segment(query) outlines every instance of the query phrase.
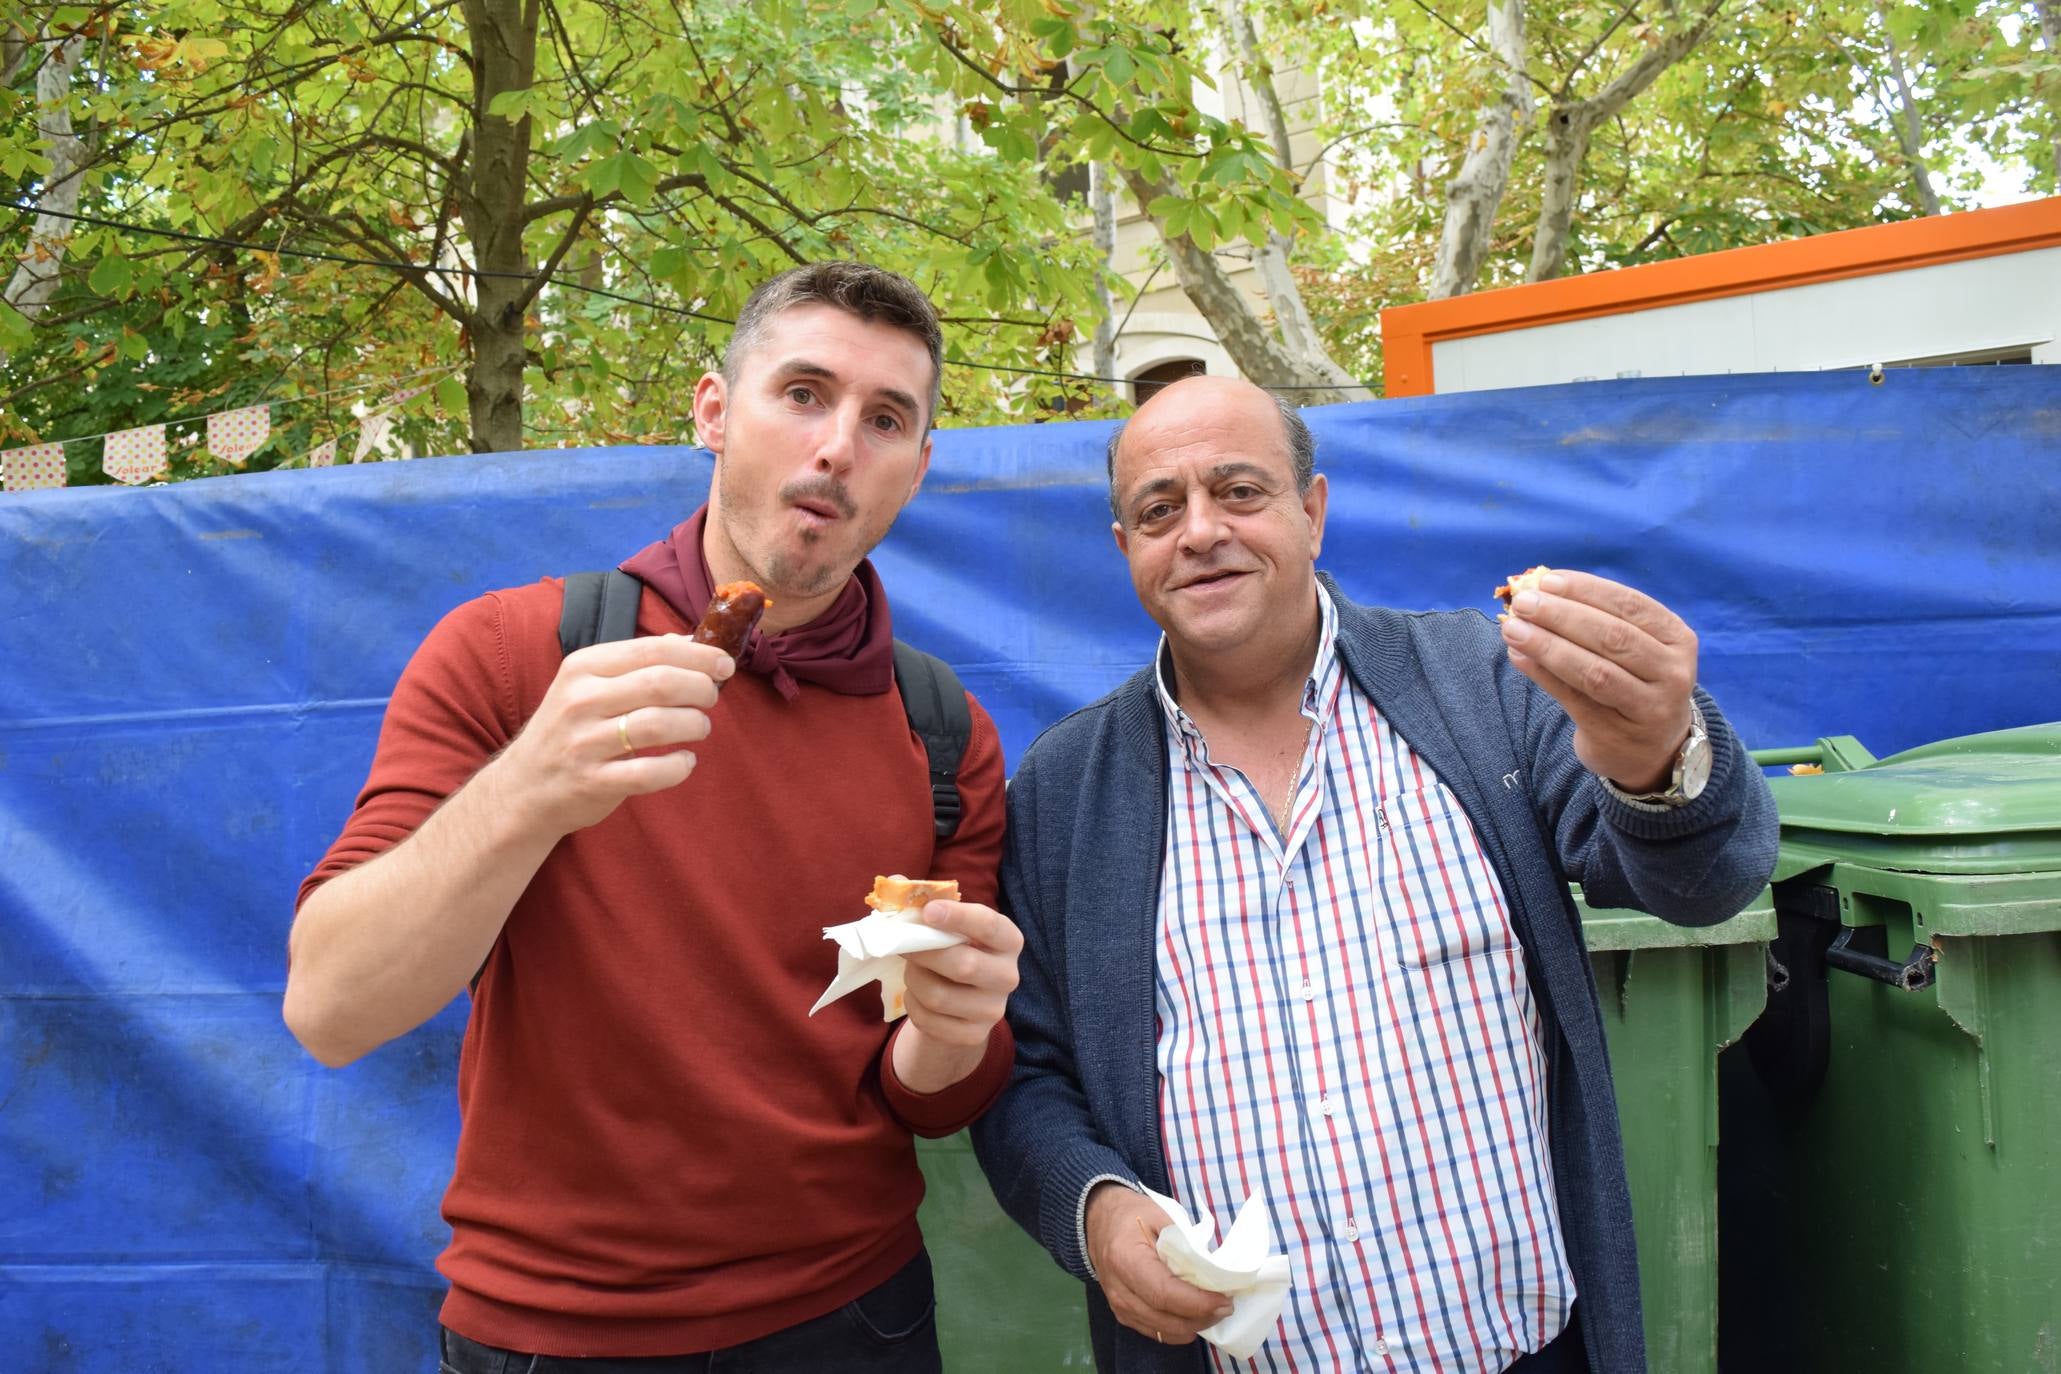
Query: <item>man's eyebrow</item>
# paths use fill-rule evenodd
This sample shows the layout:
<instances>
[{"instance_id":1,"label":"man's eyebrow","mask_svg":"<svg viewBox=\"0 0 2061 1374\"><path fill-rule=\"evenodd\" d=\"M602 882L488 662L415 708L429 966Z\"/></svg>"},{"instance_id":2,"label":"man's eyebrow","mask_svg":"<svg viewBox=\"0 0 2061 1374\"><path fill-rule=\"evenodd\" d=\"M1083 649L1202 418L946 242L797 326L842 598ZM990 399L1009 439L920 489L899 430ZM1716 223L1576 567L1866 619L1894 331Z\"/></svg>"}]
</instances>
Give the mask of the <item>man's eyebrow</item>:
<instances>
[{"instance_id":1,"label":"man's eyebrow","mask_svg":"<svg viewBox=\"0 0 2061 1374\"><path fill-rule=\"evenodd\" d=\"M783 362L774 369L775 376L786 378L803 377L818 378L842 385L844 380L830 367L801 358L793 358ZM911 414L920 414L920 406L914 396L897 388L881 388L875 393Z\"/></svg>"},{"instance_id":2,"label":"man's eyebrow","mask_svg":"<svg viewBox=\"0 0 2061 1374\"><path fill-rule=\"evenodd\" d=\"M1269 470L1260 464L1244 461L1234 461L1217 465L1209 470L1209 477L1214 481L1220 481L1232 477L1244 476L1265 478L1270 475Z\"/></svg>"},{"instance_id":3,"label":"man's eyebrow","mask_svg":"<svg viewBox=\"0 0 2061 1374\"><path fill-rule=\"evenodd\" d=\"M1177 476L1168 475L1151 480L1133 489L1127 499L1127 504L1134 504L1145 497L1176 489L1183 485Z\"/></svg>"}]
</instances>

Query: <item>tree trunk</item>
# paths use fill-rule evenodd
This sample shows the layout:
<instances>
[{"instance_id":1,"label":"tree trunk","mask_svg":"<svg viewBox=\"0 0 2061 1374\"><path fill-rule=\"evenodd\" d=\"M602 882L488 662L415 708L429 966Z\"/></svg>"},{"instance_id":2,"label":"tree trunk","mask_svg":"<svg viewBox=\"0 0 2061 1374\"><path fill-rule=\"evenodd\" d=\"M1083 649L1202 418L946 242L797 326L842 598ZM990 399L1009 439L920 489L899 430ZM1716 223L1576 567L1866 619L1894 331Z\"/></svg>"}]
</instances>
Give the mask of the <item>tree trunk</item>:
<instances>
[{"instance_id":1,"label":"tree trunk","mask_svg":"<svg viewBox=\"0 0 2061 1374\"><path fill-rule=\"evenodd\" d=\"M1284 348L1292 355L1307 360L1314 380L1343 385L1354 399L1372 396L1332 360L1310 317L1289 265L1294 245L1292 237L1270 230L1258 251L1256 266ZM1259 52L1255 29L1240 0L1220 0L1220 14L1229 45L1241 61L1243 78L1260 105L1277 164L1292 176L1296 173L1285 114L1269 70Z\"/></svg>"},{"instance_id":2,"label":"tree trunk","mask_svg":"<svg viewBox=\"0 0 2061 1374\"><path fill-rule=\"evenodd\" d=\"M1207 251L1186 234L1172 235L1156 224L1183 291L1210 325L1236 365L1248 379L1262 386L1306 388L1295 397L1302 404L1323 404L1366 397L1370 394L1334 364L1297 357L1273 338L1244 295ZM1165 183L1153 184L1134 171L1124 170L1125 182L1139 205L1146 206L1170 189Z\"/></svg>"},{"instance_id":3,"label":"tree trunk","mask_svg":"<svg viewBox=\"0 0 2061 1374\"><path fill-rule=\"evenodd\" d=\"M2061 57L2061 0L2035 0L2045 49L2049 57ZM2055 131L2052 141L2053 163L2052 170L2057 190L2061 190L2061 78L2046 82L2049 102L2055 122Z\"/></svg>"},{"instance_id":4,"label":"tree trunk","mask_svg":"<svg viewBox=\"0 0 2061 1374\"><path fill-rule=\"evenodd\" d=\"M1524 0L1491 0L1489 11L1490 43L1505 71L1505 86L1486 114L1460 170L1447 185L1445 217L1429 295L1430 299L1446 299L1473 290L1489 249L1494 221L1507 185L1518 137L1518 125L1530 119L1534 108L1527 71Z\"/></svg>"},{"instance_id":5,"label":"tree trunk","mask_svg":"<svg viewBox=\"0 0 2061 1374\"><path fill-rule=\"evenodd\" d=\"M1546 121L1547 148L1543 176L1541 211L1526 281L1533 282L1554 278L1564 270L1573 217L1580 191L1580 174L1596 119L1585 102L1553 109Z\"/></svg>"},{"instance_id":6,"label":"tree trunk","mask_svg":"<svg viewBox=\"0 0 2061 1374\"><path fill-rule=\"evenodd\" d=\"M0 31L0 87L11 86L17 72L33 48L25 31L11 21Z\"/></svg>"},{"instance_id":7,"label":"tree trunk","mask_svg":"<svg viewBox=\"0 0 2061 1374\"><path fill-rule=\"evenodd\" d=\"M38 201L38 213L25 250L5 290L4 302L32 322L45 308L60 284L63 262L76 222L64 217L77 212L86 148L73 131L68 105L73 73L83 50L84 35L77 32L51 49L37 75L37 124L45 152L52 164ZM0 351L0 367L5 365L8 356Z\"/></svg>"},{"instance_id":8,"label":"tree trunk","mask_svg":"<svg viewBox=\"0 0 2061 1374\"><path fill-rule=\"evenodd\" d=\"M1884 28L1884 48L1897 95L1898 107L1892 118L1906 165L1909 170L1918 202L1924 215L1937 216L1943 211L1924 156L1924 137L1922 121L1895 38L1889 27L1887 10L1881 0L1877 0L1876 10Z\"/></svg>"},{"instance_id":9,"label":"tree trunk","mask_svg":"<svg viewBox=\"0 0 2061 1374\"><path fill-rule=\"evenodd\" d=\"M475 278L475 306L467 325L474 353L467 379L472 449L476 452L511 452L524 448L523 423L526 306L532 294L523 238L532 120L526 115L516 123L488 113L495 96L528 88L534 80L539 0L463 0L475 63L474 138L459 196L460 212L481 274Z\"/></svg>"},{"instance_id":10,"label":"tree trunk","mask_svg":"<svg viewBox=\"0 0 2061 1374\"><path fill-rule=\"evenodd\" d=\"M1730 0L1709 0L1693 24L1670 33L1598 94L1585 100L1572 100L1564 89L1555 98L1547 122L1548 151L1542 207L1527 282L1554 278L1564 269L1572 222L1579 195L1580 171L1595 128L1613 117L1670 66L1681 59L1701 41Z\"/></svg>"},{"instance_id":11,"label":"tree trunk","mask_svg":"<svg viewBox=\"0 0 2061 1374\"><path fill-rule=\"evenodd\" d=\"M1116 379L1115 342L1115 301L1109 285L1109 274L1114 272L1116 216L1114 191L1108 166L1092 161L1089 165L1089 202L1093 219L1093 233L1100 273L1097 283L1097 295L1101 310L1094 334L1090 371L1098 378ZM1115 386L1112 379L1103 385Z\"/></svg>"}]
</instances>

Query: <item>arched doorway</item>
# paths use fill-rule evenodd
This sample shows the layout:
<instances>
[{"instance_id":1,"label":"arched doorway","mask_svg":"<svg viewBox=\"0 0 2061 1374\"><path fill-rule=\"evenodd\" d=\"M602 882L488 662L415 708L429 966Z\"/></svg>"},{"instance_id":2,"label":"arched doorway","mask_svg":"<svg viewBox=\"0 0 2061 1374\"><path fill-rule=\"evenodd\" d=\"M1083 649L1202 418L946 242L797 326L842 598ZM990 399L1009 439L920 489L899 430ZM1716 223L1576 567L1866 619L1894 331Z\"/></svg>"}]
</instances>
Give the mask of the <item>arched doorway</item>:
<instances>
[{"instance_id":1,"label":"arched doorway","mask_svg":"<svg viewBox=\"0 0 2061 1374\"><path fill-rule=\"evenodd\" d=\"M1206 374L1206 365L1202 360L1193 358L1177 358L1158 363L1135 374L1132 380L1134 405L1141 405L1166 386L1185 377Z\"/></svg>"}]
</instances>

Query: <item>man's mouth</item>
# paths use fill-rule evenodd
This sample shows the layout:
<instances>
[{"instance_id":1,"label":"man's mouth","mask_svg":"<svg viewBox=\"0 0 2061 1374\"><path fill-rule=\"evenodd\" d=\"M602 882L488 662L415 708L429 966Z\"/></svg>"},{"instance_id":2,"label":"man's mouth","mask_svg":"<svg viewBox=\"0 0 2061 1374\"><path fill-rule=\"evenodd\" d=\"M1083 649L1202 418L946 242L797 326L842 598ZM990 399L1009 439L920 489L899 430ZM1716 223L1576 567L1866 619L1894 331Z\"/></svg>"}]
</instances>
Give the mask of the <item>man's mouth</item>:
<instances>
[{"instance_id":1,"label":"man's mouth","mask_svg":"<svg viewBox=\"0 0 2061 1374\"><path fill-rule=\"evenodd\" d=\"M844 486L828 476L791 482L779 492L780 498L803 517L801 523L805 532L813 533L857 516L857 508Z\"/></svg>"},{"instance_id":2,"label":"man's mouth","mask_svg":"<svg viewBox=\"0 0 2061 1374\"><path fill-rule=\"evenodd\" d=\"M1185 590L1217 586L1246 575L1243 570L1226 569L1207 573L1191 578L1176 586L1175 590Z\"/></svg>"}]
</instances>

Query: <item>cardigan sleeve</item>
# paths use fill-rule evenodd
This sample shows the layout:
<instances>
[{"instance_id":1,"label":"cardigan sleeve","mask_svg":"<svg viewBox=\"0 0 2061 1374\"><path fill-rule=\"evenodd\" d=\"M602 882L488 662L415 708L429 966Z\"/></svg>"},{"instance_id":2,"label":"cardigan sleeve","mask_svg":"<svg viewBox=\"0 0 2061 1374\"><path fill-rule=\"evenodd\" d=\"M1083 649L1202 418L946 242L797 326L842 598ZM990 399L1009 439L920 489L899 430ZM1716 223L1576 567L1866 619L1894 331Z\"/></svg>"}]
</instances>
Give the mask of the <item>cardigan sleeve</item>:
<instances>
[{"instance_id":1,"label":"cardigan sleeve","mask_svg":"<svg viewBox=\"0 0 2061 1374\"><path fill-rule=\"evenodd\" d=\"M1025 943L1019 963L1020 983L1010 1000L1009 1017L1018 1050L1008 1090L971 1131L975 1152L1003 1208L1073 1276L1092 1281L1084 1233L1086 1198L1096 1183L1107 1180L1138 1186L1139 1177L1095 1129L1081 1084L1067 1010L1063 935L1064 885L1039 867L1040 858L1056 872L1071 848L1067 834L1049 835L1040 849L1040 819L1064 819L1071 812L1056 797L1050 808L1060 816L1042 818L1036 750L1026 759L1010 788L1008 836L1002 866L1002 907L1023 932Z\"/></svg>"},{"instance_id":2,"label":"cardigan sleeve","mask_svg":"<svg viewBox=\"0 0 2061 1374\"><path fill-rule=\"evenodd\" d=\"M1522 757L1529 758L1534 805L1567 875L1580 882L1592 906L1641 909L1678 925L1712 925L1742 910L1770 879L1776 857L1779 821L1765 778L1708 692L1698 685L1693 696L1705 719L1714 763L1705 789L1693 802L1667 811L1641 811L1613 797L1573 754L1574 723L1560 704L1511 665L1497 642L1496 653L1506 711Z\"/></svg>"}]
</instances>

